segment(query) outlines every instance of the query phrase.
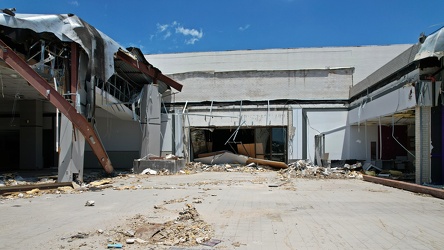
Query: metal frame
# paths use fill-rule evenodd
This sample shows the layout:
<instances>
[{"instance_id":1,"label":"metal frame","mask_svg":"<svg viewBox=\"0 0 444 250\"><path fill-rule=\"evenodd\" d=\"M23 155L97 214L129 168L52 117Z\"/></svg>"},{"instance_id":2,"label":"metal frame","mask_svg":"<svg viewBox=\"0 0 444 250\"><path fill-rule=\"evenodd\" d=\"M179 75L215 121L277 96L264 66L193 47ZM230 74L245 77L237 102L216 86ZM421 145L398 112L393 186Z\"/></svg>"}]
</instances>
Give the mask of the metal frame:
<instances>
[{"instance_id":1,"label":"metal frame","mask_svg":"<svg viewBox=\"0 0 444 250\"><path fill-rule=\"evenodd\" d=\"M179 91L181 91L183 86L172 79L162 74L158 69L151 65L147 65L143 63L141 63L123 52L119 50L116 54L116 58L117 58L125 62L129 65L130 65L134 68L139 70L146 75L147 75L152 78L155 84L157 80L158 80L170 86Z\"/></svg>"},{"instance_id":2,"label":"metal frame","mask_svg":"<svg viewBox=\"0 0 444 250\"><path fill-rule=\"evenodd\" d=\"M84 136L102 166L107 173L113 172L113 167L109 158L99 138L96 134L94 129L84 116L76 112L76 109L43 78L35 71L9 47L0 39L0 58L4 60L11 68L15 70L32 86L43 96L62 112ZM75 72L71 72L71 80L76 80L77 63L72 63L71 70L75 70ZM73 45L74 52L73 54L74 60L71 62L77 62L76 54L77 50ZM71 89L75 87L76 82L71 82Z\"/></svg>"}]
</instances>

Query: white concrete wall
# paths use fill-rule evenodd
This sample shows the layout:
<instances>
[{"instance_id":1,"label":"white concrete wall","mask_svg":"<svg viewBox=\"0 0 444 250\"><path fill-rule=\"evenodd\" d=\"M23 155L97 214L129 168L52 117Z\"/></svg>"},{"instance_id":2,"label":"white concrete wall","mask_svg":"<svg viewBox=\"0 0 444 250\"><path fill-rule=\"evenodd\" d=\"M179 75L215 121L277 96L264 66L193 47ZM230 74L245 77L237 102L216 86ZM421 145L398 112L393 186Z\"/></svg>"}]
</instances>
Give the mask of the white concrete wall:
<instances>
[{"instance_id":1,"label":"white concrete wall","mask_svg":"<svg viewBox=\"0 0 444 250\"><path fill-rule=\"evenodd\" d=\"M287 99L314 100L347 100L349 95L349 90L352 85L352 79L353 69L347 68L348 69L312 70L290 71L247 71L223 72L192 72L188 73L171 75L172 78L184 85L182 92L176 95L176 102L229 101L245 100L256 101Z\"/></svg>"},{"instance_id":2,"label":"white concrete wall","mask_svg":"<svg viewBox=\"0 0 444 250\"><path fill-rule=\"evenodd\" d=\"M314 162L315 154L315 135L323 133L325 134L325 153L329 153L329 160L335 160L342 159L348 145L348 141L346 141L346 132L347 112L346 110L342 111L316 110L305 110L307 115L307 157Z\"/></svg>"},{"instance_id":3,"label":"white concrete wall","mask_svg":"<svg viewBox=\"0 0 444 250\"><path fill-rule=\"evenodd\" d=\"M288 159L303 159L303 129L302 122L303 124L302 113L302 108L294 108L292 111L292 124L289 125L289 131L288 154Z\"/></svg>"},{"instance_id":4,"label":"white concrete wall","mask_svg":"<svg viewBox=\"0 0 444 250\"><path fill-rule=\"evenodd\" d=\"M320 69L340 67L355 67L355 72L353 82L356 84L401 53L410 47L412 44L399 44L395 45L371 46L339 47L303 48L280 49L250 50L211 52L184 53L164 54L154 54L145 56L148 61L157 67L161 69L164 74L170 74L200 71L217 71L221 72L232 71L255 70L287 70L310 69Z\"/></svg>"},{"instance_id":5,"label":"white concrete wall","mask_svg":"<svg viewBox=\"0 0 444 250\"><path fill-rule=\"evenodd\" d=\"M168 153L168 154L173 152L173 133L172 118L172 114L161 114L161 155L164 155Z\"/></svg>"}]
</instances>

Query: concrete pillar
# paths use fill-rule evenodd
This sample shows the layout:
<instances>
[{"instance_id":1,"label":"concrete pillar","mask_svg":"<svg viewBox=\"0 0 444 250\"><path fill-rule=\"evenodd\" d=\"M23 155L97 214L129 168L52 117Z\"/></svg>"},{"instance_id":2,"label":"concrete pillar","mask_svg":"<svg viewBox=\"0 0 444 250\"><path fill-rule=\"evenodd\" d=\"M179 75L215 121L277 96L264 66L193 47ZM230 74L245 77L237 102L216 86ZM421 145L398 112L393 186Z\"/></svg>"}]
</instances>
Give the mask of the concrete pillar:
<instances>
[{"instance_id":1,"label":"concrete pillar","mask_svg":"<svg viewBox=\"0 0 444 250\"><path fill-rule=\"evenodd\" d=\"M430 147L431 143L431 107L423 106L416 106L415 111L415 154L416 158L415 161L415 174L416 172L415 180L417 184L430 183L431 177L431 162L430 155L431 151Z\"/></svg>"},{"instance_id":2,"label":"concrete pillar","mask_svg":"<svg viewBox=\"0 0 444 250\"><path fill-rule=\"evenodd\" d=\"M161 126L161 117L160 113L161 109L161 101L157 85L149 84L151 85L145 85L143 89L143 95L141 103L140 112L140 116L142 127L142 142L140 152L140 157L142 158L150 154L160 156L161 150L160 146Z\"/></svg>"},{"instance_id":3,"label":"concrete pillar","mask_svg":"<svg viewBox=\"0 0 444 250\"><path fill-rule=\"evenodd\" d=\"M43 118L42 114L43 106L42 102L38 100L24 100L20 102L20 169L39 169L43 168L42 134L43 130Z\"/></svg>"},{"instance_id":4,"label":"concrete pillar","mask_svg":"<svg viewBox=\"0 0 444 250\"><path fill-rule=\"evenodd\" d=\"M84 163L84 157L85 139L78 129L74 128L72 123L67 117L62 114L60 122L60 148L59 155L58 178L58 182L83 181Z\"/></svg>"}]
</instances>

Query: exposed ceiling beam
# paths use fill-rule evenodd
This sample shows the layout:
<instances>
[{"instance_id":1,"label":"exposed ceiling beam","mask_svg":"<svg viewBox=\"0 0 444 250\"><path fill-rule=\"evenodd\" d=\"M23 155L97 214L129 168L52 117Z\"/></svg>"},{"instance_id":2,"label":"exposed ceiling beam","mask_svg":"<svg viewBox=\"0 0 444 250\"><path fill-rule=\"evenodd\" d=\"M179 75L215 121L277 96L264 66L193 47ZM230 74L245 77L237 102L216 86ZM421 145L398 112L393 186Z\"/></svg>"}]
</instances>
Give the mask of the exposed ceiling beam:
<instances>
[{"instance_id":1,"label":"exposed ceiling beam","mask_svg":"<svg viewBox=\"0 0 444 250\"><path fill-rule=\"evenodd\" d=\"M146 64L138 61L120 50L116 52L116 58L120 59L121 60L130 65L136 69L140 70L143 73L149 76L155 80L158 80L162 82L179 91L181 91L183 86L177 82L170 78L164 75L156 68L152 65L150 64L146 65Z\"/></svg>"}]
</instances>

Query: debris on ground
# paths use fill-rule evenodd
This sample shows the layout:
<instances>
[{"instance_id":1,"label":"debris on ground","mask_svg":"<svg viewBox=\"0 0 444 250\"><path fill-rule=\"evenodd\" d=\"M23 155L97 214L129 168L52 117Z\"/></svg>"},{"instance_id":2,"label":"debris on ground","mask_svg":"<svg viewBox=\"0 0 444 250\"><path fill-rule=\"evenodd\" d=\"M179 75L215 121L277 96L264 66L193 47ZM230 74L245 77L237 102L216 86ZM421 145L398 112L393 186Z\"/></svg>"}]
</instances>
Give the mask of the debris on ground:
<instances>
[{"instance_id":1,"label":"debris on ground","mask_svg":"<svg viewBox=\"0 0 444 250\"><path fill-rule=\"evenodd\" d=\"M101 232L108 237L108 247L111 244L115 244L118 242L124 242L127 244L153 245L174 246L195 246L201 244L215 245L221 242L220 240L212 240L214 233L214 231L212 227L202 219L194 206L190 204L185 204L185 207L180 211L178 216L173 220L162 223L155 223L149 220L153 217L144 216L140 214L128 219L124 225L120 225L106 231L106 233ZM79 239L81 237L71 237L70 240L75 238Z\"/></svg>"},{"instance_id":2,"label":"debris on ground","mask_svg":"<svg viewBox=\"0 0 444 250\"><path fill-rule=\"evenodd\" d=\"M361 172L362 168L361 163L357 162L358 163L352 165L346 164L342 167L333 167L335 168L327 167L322 167L314 165L311 161L307 160L300 160L289 164L288 168L279 170L279 174L281 175L283 179L296 178L303 178L326 179L344 179L349 178L362 179L362 174Z\"/></svg>"},{"instance_id":3,"label":"debris on ground","mask_svg":"<svg viewBox=\"0 0 444 250\"><path fill-rule=\"evenodd\" d=\"M21 176L17 173L5 173L1 175L0 176L0 187L14 186L23 185L38 184L42 184L55 183L58 177L54 176L36 177L25 178Z\"/></svg>"},{"instance_id":4,"label":"debris on ground","mask_svg":"<svg viewBox=\"0 0 444 250\"><path fill-rule=\"evenodd\" d=\"M273 168L266 166L260 166L255 163L251 163L247 165L241 164L216 164L210 165L199 162L187 162L185 168L179 173L186 174L192 174L200 172L247 172L251 173L256 172L260 172L273 171Z\"/></svg>"},{"instance_id":5,"label":"debris on ground","mask_svg":"<svg viewBox=\"0 0 444 250\"><path fill-rule=\"evenodd\" d=\"M95 201L93 200L88 200L87 202L86 200L85 206L94 206L95 205Z\"/></svg>"},{"instance_id":6,"label":"debris on ground","mask_svg":"<svg viewBox=\"0 0 444 250\"><path fill-rule=\"evenodd\" d=\"M173 246L176 245L181 245L190 246L199 244L210 240L214 232L213 231L212 227L201 219L199 214L194 206L190 204L186 204L186 205L180 213L176 220L164 223L162 228L154 234L152 236L149 240L156 244L169 245Z\"/></svg>"},{"instance_id":7,"label":"debris on ground","mask_svg":"<svg viewBox=\"0 0 444 250\"><path fill-rule=\"evenodd\" d=\"M150 175L157 175L157 171L149 168L145 169L141 172L141 175L149 174Z\"/></svg>"}]
</instances>

